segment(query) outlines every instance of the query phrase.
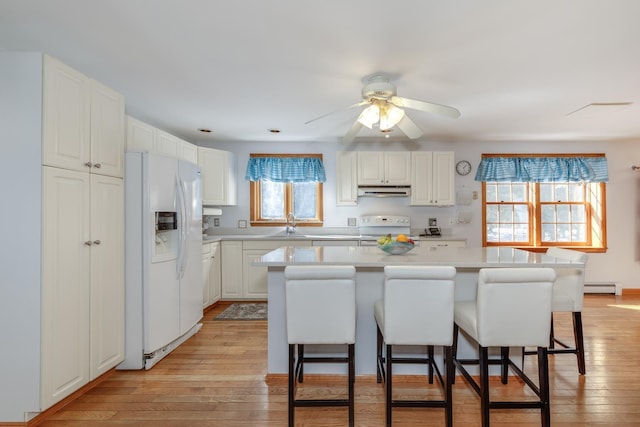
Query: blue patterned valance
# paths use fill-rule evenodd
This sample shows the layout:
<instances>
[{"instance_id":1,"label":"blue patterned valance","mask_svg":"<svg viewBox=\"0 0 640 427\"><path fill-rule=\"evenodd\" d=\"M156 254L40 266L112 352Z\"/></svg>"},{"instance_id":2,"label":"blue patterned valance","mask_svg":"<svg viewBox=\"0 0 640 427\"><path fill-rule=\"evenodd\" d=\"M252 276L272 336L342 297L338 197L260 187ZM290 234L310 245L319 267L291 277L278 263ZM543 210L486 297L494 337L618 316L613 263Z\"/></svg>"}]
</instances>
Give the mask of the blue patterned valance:
<instances>
[{"instance_id":1,"label":"blue patterned valance","mask_svg":"<svg viewBox=\"0 0 640 427\"><path fill-rule=\"evenodd\" d=\"M246 180L253 181L268 180L268 181L284 183L293 182L325 182L326 178L325 171L321 159L317 157L253 157L249 159L245 176Z\"/></svg>"},{"instance_id":2,"label":"blue patterned valance","mask_svg":"<svg viewBox=\"0 0 640 427\"><path fill-rule=\"evenodd\" d=\"M606 157L568 157L487 157L483 158L478 168L475 179L476 181L495 182L608 182L608 170Z\"/></svg>"}]
</instances>

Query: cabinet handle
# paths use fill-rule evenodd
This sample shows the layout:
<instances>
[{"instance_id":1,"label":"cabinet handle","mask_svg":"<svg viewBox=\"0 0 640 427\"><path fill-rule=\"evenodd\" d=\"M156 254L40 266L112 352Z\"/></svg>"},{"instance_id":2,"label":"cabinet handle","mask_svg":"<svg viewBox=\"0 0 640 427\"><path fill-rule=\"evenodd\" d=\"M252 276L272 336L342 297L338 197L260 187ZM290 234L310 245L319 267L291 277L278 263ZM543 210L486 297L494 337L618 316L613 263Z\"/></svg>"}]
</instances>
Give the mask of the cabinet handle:
<instances>
[{"instance_id":1,"label":"cabinet handle","mask_svg":"<svg viewBox=\"0 0 640 427\"><path fill-rule=\"evenodd\" d=\"M96 163L93 165L95 168L99 168L97 169L101 168L101 164L100 163Z\"/></svg>"},{"instance_id":2,"label":"cabinet handle","mask_svg":"<svg viewBox=\"0 0 640 427\"><path fill-rule=\"evenodd\" d=\"M85 166L90 168L94 165L90 162L87 162L86 161Z\"/></svg>"},{"instance_id":3,"label":"cabinet handle","mask_svg":"<svg viewBox=\"0 0 640 427\"><path fill-rule=\"evenodd\" d=\"M90 241L85 241L84 244L86 246L91 246L92 244L92 242Z\"/></svg>"},{"instance_id":4,"label":"cabinet handle","mask_svg":"<svg viewBox=\"0 0 640 427\"><path fill-rule=\"evenodd\" d=\"M96 240L92 242L94 243L92 244L99 245L100 245L101 241L100 240Z\"/></svg>"}]
</instances>

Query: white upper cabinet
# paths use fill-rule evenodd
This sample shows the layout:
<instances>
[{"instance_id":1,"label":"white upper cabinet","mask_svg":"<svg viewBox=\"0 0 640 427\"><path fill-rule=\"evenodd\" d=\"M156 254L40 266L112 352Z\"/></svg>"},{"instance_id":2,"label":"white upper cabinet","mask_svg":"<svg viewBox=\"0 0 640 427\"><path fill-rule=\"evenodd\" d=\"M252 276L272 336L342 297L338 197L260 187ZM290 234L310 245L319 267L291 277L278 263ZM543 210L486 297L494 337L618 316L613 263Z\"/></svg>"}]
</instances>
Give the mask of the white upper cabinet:
<instances>
[{"instance_id":1,"label":"white upper cabinet","mask_svg":"<svg viewBox=\"0 0 640 427\"><path fill-rule=\"evenodd\" d=\"M127 116L127 126L126 151L139 151L159 154L188 161L197 165L197 146L174 136L130 116Z\"/></svg>"},{"instance_id":2,"label":"white upper cabinet","mask_svg":"<svg viewBox=\"0 0 640 427\"><path fill-rule=\"evenodd\" d=\"M411 152L411 185L412 189L411 194L411 205L418 206L451 206L455 204L454 162L454 152L420 152Z\"/></svg>"},{"instance_id":3,"label":"white upper cabinet","mask_svg":"<svg viewBox=\"0 0 640 427\"><path fill-rule=\"evenodd\" d=\"M380 185L411 185L411 152L358 152L357 156L358 164L357 184L373 186Z\"/></svg>"},{"instance_id":4,"label":"white upper cabinet","mask_svg":"<svg viewBox=\"0 0 640 427\"><path fill-rule=\"evenodd\" d=\"M208 206L225 206L236 205L237 201L237 194L236 173L237 167L234 153L226 151L202 147L198 147L198 164L201 168L202 172L202 204Z\"/></svg>"},{"instance_id":5,"label":"white upper cabinet","mask_svg":"<svg viewBox=\"0 0 640 427\"><path fill-rule=\"evenodd\" d=\"M90 172L98 174L123 178L125 137L124 127L125 107L124 97L111 89L92 79L91 84L91 162L93 166Z\"/></svg>"},{"instance_id":6,"label":"white upper cabinet","mask_svg":"<svg viewBox=\"0 0 640 427\"><path fill-rule=\"evenodd\" d=\"M151 153L155 153L156 128L130 116L127 116L127 130L126 151L139 151Z\"/></svg>"},{"instance_id":7,"label":"white upper cabinet","mask_svg":"<svg viewBox=\"0 0 640 427\"><path fill-rule=\"evenodd\" d=\"M45 55L44 64L43 103L43 164L62 168L118 177L123 177L124 158L122 154L124 150L124 97L111 89L89 78L51 57Z\"/></svg>"},{"instance_id":8,"label":"white upper cabinet","mask_svg":"<svg viewBox=\"0 0 640 427\"><path fill-rule=\"evenodd\" d=\"M336 153L336 205L340 206L351 205L357 205L357 152L347 152L341 151Z\"/></svg>"},{"instance_id":9,"label":"white upper cabinet","mask_svg":"<svg viewBox=\"0 0 640 427\"><path fill-rule=\"evenodd\" d=\"M157 131L156 145L155 145L157 154L160 154L175 158L179 158L179 139L176 137L168 133L158 129Z\"/></svg>"}]
</instances>

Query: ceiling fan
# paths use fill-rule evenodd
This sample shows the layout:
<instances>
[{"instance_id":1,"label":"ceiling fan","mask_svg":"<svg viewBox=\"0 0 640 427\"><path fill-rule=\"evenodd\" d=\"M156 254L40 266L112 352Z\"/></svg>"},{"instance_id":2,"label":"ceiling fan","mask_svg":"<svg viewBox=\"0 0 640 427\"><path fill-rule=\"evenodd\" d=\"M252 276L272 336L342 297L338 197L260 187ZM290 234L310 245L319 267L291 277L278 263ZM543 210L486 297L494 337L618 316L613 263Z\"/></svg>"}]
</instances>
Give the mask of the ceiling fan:
<instances>
[{"instance_id":1,"label":"ceiling fan","mask_svg":"<svg viewBox=\"0 0 640 427\"><path fill-rule=\"evenodd\" d=\"M373 129L374 127L385 133L390 132L396 124L400 130L411 139L419 138L424 132L407 116L402 108L406 108L458 118L461 114L456 108L429 102L416 100L397 96L396 86L390 82L389 76L385 74L375 74L368 77L362 91L362 101L344 108L349 109L369 105L362 112L341 141L345 145L353 141L363 126ZM334 111L305 122L307 124L335 113Z\"/></svg>"}]
</instances>

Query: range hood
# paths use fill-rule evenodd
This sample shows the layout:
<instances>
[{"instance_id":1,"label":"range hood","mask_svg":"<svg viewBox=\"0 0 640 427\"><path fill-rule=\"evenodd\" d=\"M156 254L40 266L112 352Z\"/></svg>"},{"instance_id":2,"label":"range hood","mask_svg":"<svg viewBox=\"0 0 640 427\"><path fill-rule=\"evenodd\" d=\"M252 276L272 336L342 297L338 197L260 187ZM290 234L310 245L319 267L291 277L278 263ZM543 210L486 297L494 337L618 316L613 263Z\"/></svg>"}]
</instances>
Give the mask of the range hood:
<instances>
[{"instance_id":1,"label":"range hood","mask_svg":"<svg viewBox=\"0 0 640 427\"><path fill-rule=\"evenodd\" d=\"M359 186L357 193L358 197L406 197L411 195L411 186Z\"/></svg>"}]
</instances>

